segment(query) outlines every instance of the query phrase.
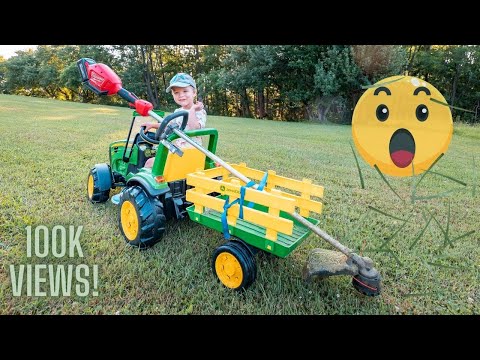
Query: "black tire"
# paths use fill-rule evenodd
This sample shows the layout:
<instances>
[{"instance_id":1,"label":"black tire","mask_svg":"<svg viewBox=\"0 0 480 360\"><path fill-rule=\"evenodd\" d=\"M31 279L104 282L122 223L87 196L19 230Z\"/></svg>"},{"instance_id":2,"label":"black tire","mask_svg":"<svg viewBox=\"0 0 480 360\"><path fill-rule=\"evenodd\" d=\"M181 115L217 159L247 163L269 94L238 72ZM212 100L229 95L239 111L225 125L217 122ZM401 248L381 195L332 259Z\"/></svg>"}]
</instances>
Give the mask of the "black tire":
<instances>
[{"instance_id":1,"label":"black tire","mask_svg":"<svg viewBox=\"0 0 480 360\"><path fill-rule=\"evenodd\" d=\"M249 249L247 245L240 241L236 241L234 240L220 246L215 250L212 259L212 269L215 275L222 284L227 287L238 291L247 289L255 281L257 271L255 257Z\"/></svg>"},{"instance_id":2,"label":"black tire","mask_svg":"<svg viewBox=\"0 0 480 360\"><path fill-rule=\"evenodd\" d=\"M91 169L87 178L87 197L90 202L95 203L101 203L107 201L109 198L110 188L103 190L102 189L105 183L110 184L112 183L111 179L111 175L109 171L107 172L101 170L97 165Z\"/></svg>"},{"instance_id":3,"label":"black tire","mask_svg":"<svg viewBox=\"0 0 480 360\"><path fill-rule=\"evenodd\" d=\"M163 209L163 204L156 198L149 196L141 186L134 186L125 189L122 193L120 202L119 225L122 234L129 245L144 249L153 246L162 239L165 230L166 220Z\"/></svg>"}]
</instances>

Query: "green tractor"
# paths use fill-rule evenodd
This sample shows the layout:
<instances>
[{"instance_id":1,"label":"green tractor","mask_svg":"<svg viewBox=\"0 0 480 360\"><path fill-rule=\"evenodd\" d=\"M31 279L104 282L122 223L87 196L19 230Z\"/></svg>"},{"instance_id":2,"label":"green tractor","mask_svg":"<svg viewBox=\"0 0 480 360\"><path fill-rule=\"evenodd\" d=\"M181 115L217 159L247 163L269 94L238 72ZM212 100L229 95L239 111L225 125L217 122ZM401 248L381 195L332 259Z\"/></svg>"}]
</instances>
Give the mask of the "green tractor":
<instances>
[{"instance_id":1,"label":"green tractor","mask_svg":"<svg viewBox=\"0 0 480 360\"><path fill-rule=\"evenodd\" d=\"M161 141L168 144L169 148L176 147L171 143L179 136L173 133L164 139L159 141L152 132L144 133L144 126L136 135L132 136L132 129L135 123L138 113L134 112L129 132L127 139L116 141L109 145L109 164L105 163L97 164L90 170L87 182L87 197L93 203L99 203L107 201L110 197L110 190L119 187L124 187L120 194L120 202L119 225L122 233L129 244L143 248L149 247L161 240L165 229L165 224L168 219L182 219L187 217L186 208L192 204L185 200L187 187L186 182L186 174L203 169L209 169L215 167L214 162L203 154L194 148L180 150L176 148L172 154L166 146L158 146ZM189 137L209 136L208 147L209 152L215 153L218 136L217 130L212 128L184 131ZM179 129L184 130L188 116L186 110L169 115L165 118L157 132L161 134L165 129L167 124L179 117L183 117L183 122ZM152 168L143 167L150 157L155 158ZM178 156L178 151L182 151L182 157Z\"/></svg>"},{"instance_id":2,"label":"green tractor","mask_svg":"<svg viewBox=\"0 0 480 360\"><path fill-rule=\"evenodd\" d=\"M87 180L87 199L93 203L101 203L109 200L111 190L119 187L123 188L119 195L119 227L127 243L140 248L148 248L160 241L164 233L166 221L170 219L182 219L188 217L186 209L192 203L186 202L186 174L200 170L214 168L215 162L193 147L180 150L171 142L180 137L171 130L176 128L184 130L188 120L188 111L179 111L165 117L156 132L145 132L145 127L141 127L137 134L131 134L138 116L153 115L157 119L165 114L160 111L153 111L145 101L137 99L132 94L120 89L116 92L127 97L129 101L136 105L127 138L109 144L109 163L96 164L89 172ZM116 74L89 59L82 59L77 63L83 78L89 68L109 78L109 83L105 81L101 84L92 84L92 76L86 85L98 94L109 94L105 87L115 83ZM208 151L215 153L219 134L213 127L183 132L190 137L208 136ZM149 168L144 166L147 160L154 157L153 167ZM174 120L182 119L181 126Z\"/></svg>"}]
</instances>

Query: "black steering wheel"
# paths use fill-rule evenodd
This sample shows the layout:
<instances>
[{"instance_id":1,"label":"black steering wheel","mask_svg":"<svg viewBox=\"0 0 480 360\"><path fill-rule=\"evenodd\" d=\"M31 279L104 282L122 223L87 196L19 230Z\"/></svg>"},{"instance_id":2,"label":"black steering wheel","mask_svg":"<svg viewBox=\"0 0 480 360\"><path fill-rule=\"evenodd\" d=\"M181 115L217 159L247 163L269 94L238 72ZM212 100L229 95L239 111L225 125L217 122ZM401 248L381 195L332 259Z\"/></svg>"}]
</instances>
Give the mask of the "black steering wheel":
<instances>
[{"instance_id":1,"label":"black steering wheel","mask_svg":"<svg viewBox=\"0 0 480 360\"><path fill-rule=\"evenodd\" d=\"M171 114L164 118L160 125L155 134L155 139L153 139L145 133L145 126L142 126L140 129L139 135L143 140L147 142L155 145L160 143L160 141L167 137L171 132L171 127L167 128L167 126L170 122L178 117L183 116L183 120L181 125L179 129L182 131L184 130L187 124L188 120L188 111L178 111Z\"/></svg>"}]
</instances>

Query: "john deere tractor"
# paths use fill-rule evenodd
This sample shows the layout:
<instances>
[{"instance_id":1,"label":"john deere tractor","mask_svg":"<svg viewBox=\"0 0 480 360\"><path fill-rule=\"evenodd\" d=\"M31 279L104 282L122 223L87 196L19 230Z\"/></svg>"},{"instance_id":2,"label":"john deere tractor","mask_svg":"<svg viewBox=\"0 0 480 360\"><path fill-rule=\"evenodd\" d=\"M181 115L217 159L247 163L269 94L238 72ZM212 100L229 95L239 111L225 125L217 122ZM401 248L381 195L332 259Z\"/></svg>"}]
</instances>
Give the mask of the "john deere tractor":
<instances>
[{"instance_id":1,"label":"john deere tractor","mask_svg":"<svg viewBox=\"0 0 480 360\"><path fill-rule=\"evenodd\" d=\"M165 230L165 223L169 218L182 219L188 216L185 208L192 204L185 200L187 187L186 182L186 174L200 170L214 168L215 162L193 147L180 149L171 142L179 137L172 129L184 130L188 120L188 111L179 111L165 117L156 132L145 132L145 127L141 127L138 133L132 135L132 130L138 116L154 115L156 120L165 114L160 111L153 111L150 103L136 98L133 94L121 88L121 81L113 71L103 64L97 64L92 59L82 58L77 63L85 86L99 95L109 95L109 91L117 93L136 106L133 116L127 138L109 144L109 162L96 164L89 172L87 180L87 197L93 203L101 203L109 200L112 188L122 187L119 202L119 227L128 244L142 248L150 247L160 241ZM218 134L217 130L212 128L197 129L183 132L190 137L208 136L208 151L215 153L217 144ZM153 167L149 168L144 167L147 160L154 157ZM182 120L181 125L176 122L177 117Z\"/></svg>"}]
</instances>

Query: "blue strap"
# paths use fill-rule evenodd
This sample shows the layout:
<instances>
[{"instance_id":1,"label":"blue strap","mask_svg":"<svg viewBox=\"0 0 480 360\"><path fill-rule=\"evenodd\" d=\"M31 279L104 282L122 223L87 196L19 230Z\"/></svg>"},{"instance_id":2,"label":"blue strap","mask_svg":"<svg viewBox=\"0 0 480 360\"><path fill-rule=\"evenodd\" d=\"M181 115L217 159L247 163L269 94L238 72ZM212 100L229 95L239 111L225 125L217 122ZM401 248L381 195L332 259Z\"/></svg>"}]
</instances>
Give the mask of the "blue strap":
<instances>
[{"instance_id":1,"label":"blue strap","mask_svg":"<svg viewBox=\"0 0 480 360\"><path fill-rule=\"evenodd\" d=\"M264 188L266 184L268 177L268 172L265 172L265 173L257 188L257 190L262 191ZM251 208L255 205L254 204L253 202L249 202L248 207Z\"/></svg>"},{"instance_id":2,"label":"blue strap","mask_svg":"<svg viewBox=\"0 0 480 360\"><path fill-rule=\"evenodd\" d=\"M250 181L249 183L244 186L241 187L240 192L240 198L237 199L230 203L229 202L229 196L227 196L224 205L224 210L221 217L224 237L228 240L230 239L230 233L229 233L227 217L228 209L235 204L239 203L240 210L239 211L239 218L243 220L243 205L246 188L252 186L256 183L254 181Z\"/></svg>"},{"instance_id":3,"label":"blue strap","mask_svg":"<svg viewBox=\"0 0 480 360\"><path fill-rule=\"evenodd\" d=\"M262 191L264 187L266 184L268 177L268 172L265 172L265 173L261 181L260 182L258 187L257 190Z\"/></svg>"},{"instance_id":4,"label":"blue strap","mask_svg":"<svg viewBox=\"0 0 480 360\"><path fill-rule=\"evenodd\" d=\"M227 217L228 209L234 204L239 202L239 199L237 199L231 203L229 203L229 196L227 196L224 205L224 210L221 217L222 222L223 232L225 239L228 240L230 239L230 235L228 227Z\"/></svg>"},{"instance_id":5,"label":"blue strap","mask_svg":"<svg viewBox=\"0 0 480 360\"><path fill-rule=\"evenodd\" d=\"M239 199L240 199L239 204L240 208L239 217L241 219L243 219L243 205L246 188L253 186L256 183L252 180L244 186L241 187L240 192L241 195Z\"/></svg>"}]
</instances>

